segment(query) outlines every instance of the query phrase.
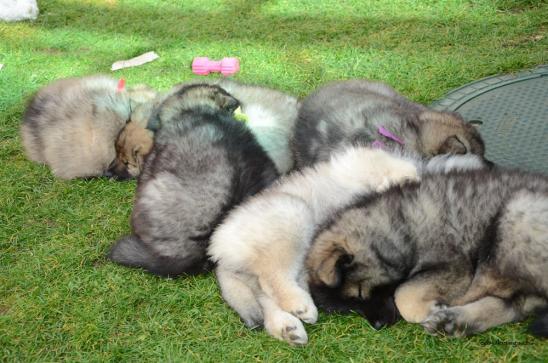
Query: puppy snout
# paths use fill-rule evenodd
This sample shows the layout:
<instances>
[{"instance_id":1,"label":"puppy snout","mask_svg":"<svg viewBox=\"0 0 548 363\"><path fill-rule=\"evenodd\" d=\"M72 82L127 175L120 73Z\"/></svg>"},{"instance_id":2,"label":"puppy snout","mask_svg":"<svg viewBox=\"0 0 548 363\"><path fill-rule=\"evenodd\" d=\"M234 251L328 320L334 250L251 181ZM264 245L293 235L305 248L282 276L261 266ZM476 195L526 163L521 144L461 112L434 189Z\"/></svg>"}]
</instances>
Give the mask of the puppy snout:
<instances>
[{"instance_id":1,"label":"puppy snout","mask_svg":"<svg viewBox=\"0 0 548 363\"><path fill-rule=\"evenodd\" d=\"M115 161L114 161L109 168L104 174L104 176L118 180L124 180L131 179L132 177L129 172L126 166L125 165L121 165Z\"/></svg>"}]
</instances>

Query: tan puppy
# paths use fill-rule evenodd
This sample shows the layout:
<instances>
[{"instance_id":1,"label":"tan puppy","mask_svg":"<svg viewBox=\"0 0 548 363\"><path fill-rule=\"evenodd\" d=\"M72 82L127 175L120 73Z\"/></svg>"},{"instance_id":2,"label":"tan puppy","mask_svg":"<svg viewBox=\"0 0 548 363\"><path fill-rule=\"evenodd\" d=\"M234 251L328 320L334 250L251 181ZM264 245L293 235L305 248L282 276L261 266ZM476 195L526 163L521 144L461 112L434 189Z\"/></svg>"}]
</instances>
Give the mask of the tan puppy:
<instances>
[{"instance_id":1,"label":"tan puppy","mask_svg":"<svg viewBox=\"0 0 548 363\"><path fill-rule=\"evenodd\" d=\"M38 91L27 107L21 127L22 141L27 155L30 160L48 165L56 176L63 179L69 179L81 177L103 176L116 156L115 141L121 131L134 115L140 120L146 118L148 108L143 105L155 99L157 93L145 86L140 86L133 89L120 88L118 80L105 76L91 76L87 77L63 79L46 86Z\"/></svg>"},{"instance_id":2,"label":"tan puppy","mask_svg":"<svg viewBox=\"0 0 548 363\"><path fill-rule=\"evenodd\" d=\"M112 176L118 179L125 179L137 177L140 174L145 158L151 150L153 145L153 132L144 128L136 122L130 121L120 133L116 141L115 147L116 151L116 157L109 169Z\"/></svg>"}]
</instances>

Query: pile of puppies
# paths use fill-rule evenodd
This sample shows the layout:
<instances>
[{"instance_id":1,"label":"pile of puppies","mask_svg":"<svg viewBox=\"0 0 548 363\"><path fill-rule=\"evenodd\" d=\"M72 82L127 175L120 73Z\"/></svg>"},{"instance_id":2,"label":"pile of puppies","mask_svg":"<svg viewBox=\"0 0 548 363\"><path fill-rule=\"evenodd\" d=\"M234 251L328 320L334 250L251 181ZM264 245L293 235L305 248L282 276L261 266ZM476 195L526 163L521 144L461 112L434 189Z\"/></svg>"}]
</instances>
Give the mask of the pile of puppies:
<instances>
[{"instance_id":1,"label":"pile of puppies","mask_svg":"<svg viewBox=\"0 0 548 363\"><path fill-rule=\"evenodd\" d=\"M162 277L215 271L223 297L249 327L263 326L270 335L294 345L307 344L308 338L302 322L314 324L318 316L316 304L327 311L355 311L366 317L376 329L402 319L422 325L429 333L459 336L477 333L504 323L519 320L548 307L548 177L497 168L483 158L485 145L476 129L454 113L434 111L407 99L385 84L361 80L342 81L325 85L302 101L276 90L223 79L179 84L162 95L143 85L127 89L106 76L56 81L38 92L29 105L22 126L23 140L29 159L50 165L55 175L64 178L99 176L139 177L132 218L132 234L117 240L108 257L121 265L143 268ZM548 312L544 309L530 328L538 336L548 336ZM246 123L236 119L240 109L246 116Z\"/></svg>"}]
</instances>

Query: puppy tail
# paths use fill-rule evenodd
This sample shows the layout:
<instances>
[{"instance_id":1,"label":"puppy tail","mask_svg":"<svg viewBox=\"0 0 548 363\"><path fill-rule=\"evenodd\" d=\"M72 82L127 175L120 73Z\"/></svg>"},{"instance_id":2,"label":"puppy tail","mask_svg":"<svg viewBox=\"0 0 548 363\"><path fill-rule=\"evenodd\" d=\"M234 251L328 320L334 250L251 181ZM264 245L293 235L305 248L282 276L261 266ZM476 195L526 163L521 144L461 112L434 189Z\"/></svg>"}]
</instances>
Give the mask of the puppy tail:
<instances>
[{"instance_id":1,"label":"puppy tail","mask_svg":"<svg viewBox=\"0 0 548 363\"><path fill-rule=\"evenodd\" d=\"M529 331L534 335L538 337L544 338L548 338L548 309L545 309L539 313L535 319L531 324L529 327Z\"/></svg>"},{"instance_id":2,"label":"puppy tail","mask_svg":"<svg viewBox=\"0 0 548 363\"><path fill-rule=\"evenodd\" d=\"M122 238L116 242L108 254L108 258L117 263L131 267L143 267L148 269L154 259L151 253L144 244L140 238L134 235L130 235Z\"/></svg>"},{"instance_id":3,"label":"puppy tail","mask_svg":"<svg viewBox=\"0 0 548 363\"><path fill-rule=\"evenodd\" d=\"M136 235L131 235L122 238L116 242L109 253L108 258L115 262L128 267L138 267L143 268L154 274L167 277L174 277L183 274L187 274L192 275L206 272L210 270L212 266L208 262L204 252L203 256L198 253L193 253L182 256L163 256L156 253L150 248Z\"/></svg>"}]
</instances>

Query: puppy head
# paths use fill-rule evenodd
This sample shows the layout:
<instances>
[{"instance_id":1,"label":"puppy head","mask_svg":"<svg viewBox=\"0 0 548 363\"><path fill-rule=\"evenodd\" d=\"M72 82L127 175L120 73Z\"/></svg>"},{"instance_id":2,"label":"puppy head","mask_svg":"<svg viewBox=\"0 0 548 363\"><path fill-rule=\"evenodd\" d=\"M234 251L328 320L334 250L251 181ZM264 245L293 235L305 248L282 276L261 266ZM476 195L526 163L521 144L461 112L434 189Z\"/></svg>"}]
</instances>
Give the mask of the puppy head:
<instances>
[{"instance_id":1,"label":"puppy head","mask_svg":"<svg viewBox=\"0 0 548 363\"><path fill-rule=\"evenodd\" d=\"M108 170L109 174L118 179L126 179L136 177L140 174L145 158L151 150L153 145L153 133L134 122L129 122L120 133L115 143L116 153L116 157Z\"/></svg>"},{"instance_id":2,"label":"puppy head","mask_svg":"<svg viewBox=\"0 0 548 363\"><path fill-rule=\"evenodd\" d=\"M177 119L181 113L198 108L215 112L222 112L232 114L240 104L239 101L232 96L219 86L206 84L184 84L175 87L159 106L149 122L152 129L158 128L163 124Z\"/></svg>"},{"instance_id":3,"label":"puppy head","mask_svg":"<svg viewBox=\"0 0 548 363\"><path fill-rule=\"evenodd\" d=\"M394 283L371 243L371 234L367 232L359 209L351 210L347 211L332 225L320 233L314 241L307 257L307 266L310 284L333 288L337 288L343 298L357 298L362 300L371 298L371 290L379 286Z\"/></svg>"},{"instance_id":4,"label":"puppy head","mask_svg":"<svg viewBox=\"0 0 548 363\"><path fill-rule=\"evenodd\" d=\"M397 286L393 285L380 286L375 288L371 291L371 298L363 300L356 298L348 298L343 296L339 288L330 288L325 286L311 285L310 292L314 301L319 308L328 313L336 313L347 314L352 312L357 313L366 319L374 329L377 329L394 324L401 318L394 299L394 293Z\"/></svg>"},{"instance_id":5,"label":"puppy head","mask_svg":"<svg viewBox=\"0 0 548 363\"><path fill-rule=\"evenodd\" d=\"M480 135L475 126L465 121L458 113L450 112L441 112L428 110L421 113L419 117L420 126L419 136L422 146L424 154L430 157L441 154L462 154L471 153L483 156L485 151L484 143Z\"/></svg>"},{"instance_id":6,"label":"puppy head","mask_svg":"<svg viewBox=\"0 0 548 363\"><path fill-rule=\"evenodd\" d=\"M376 330L384 326L393 324L401 318L394 301L394 292L398 282L391 282L378 257L366 243L367 233L360 233L361 224L356 216L343 216L337 222L324 231L316 238L308 255L307 262L310 290L315 302L320 308L329 312L349 313L351 310L365 317ZM360 226L357 230L351 226Z\"/></svg>"}]
</instances>

